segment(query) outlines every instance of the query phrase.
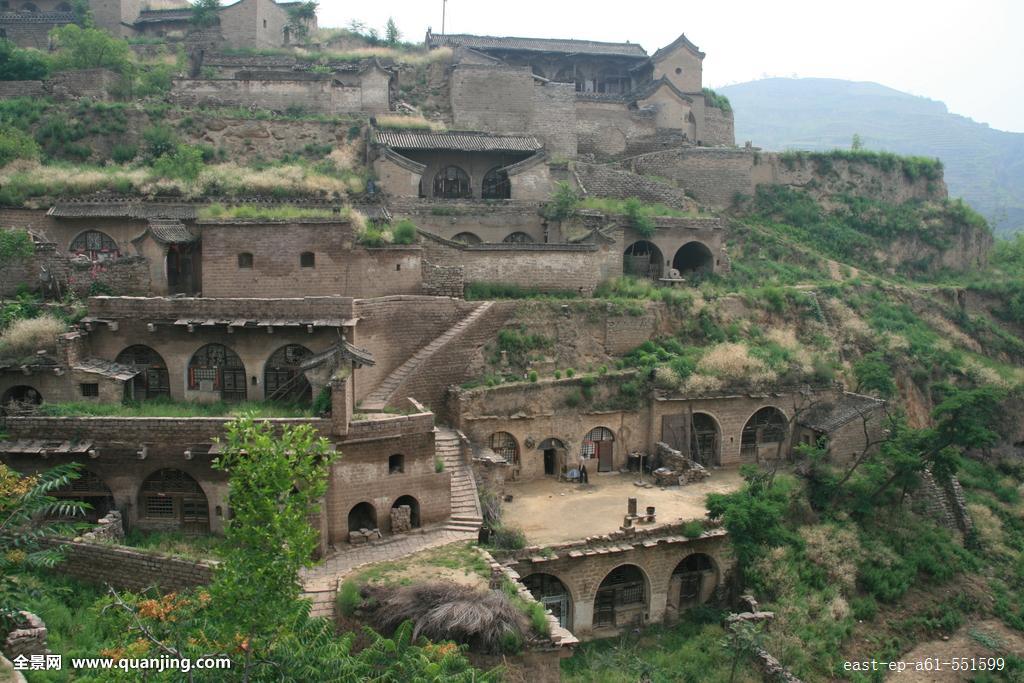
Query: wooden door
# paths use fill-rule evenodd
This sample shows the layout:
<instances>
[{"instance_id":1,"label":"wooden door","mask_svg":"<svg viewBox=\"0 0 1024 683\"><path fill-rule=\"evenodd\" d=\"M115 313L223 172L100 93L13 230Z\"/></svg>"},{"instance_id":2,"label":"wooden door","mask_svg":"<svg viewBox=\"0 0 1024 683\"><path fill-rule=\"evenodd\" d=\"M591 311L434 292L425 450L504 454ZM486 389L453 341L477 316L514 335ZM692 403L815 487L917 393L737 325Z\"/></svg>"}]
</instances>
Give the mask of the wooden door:
<instances>
[{"instance_id":1,"label":"wooden door","mask_svg":"<svg viewBox=\"0 0 1024 683\"><path fill-rule=\"evenodd\" d=\"M610 441L600 441L595 443L598 457L598 472L608 472L612 471L613 465L612 455L614 442Z\"/></svg>"}]
</instances>

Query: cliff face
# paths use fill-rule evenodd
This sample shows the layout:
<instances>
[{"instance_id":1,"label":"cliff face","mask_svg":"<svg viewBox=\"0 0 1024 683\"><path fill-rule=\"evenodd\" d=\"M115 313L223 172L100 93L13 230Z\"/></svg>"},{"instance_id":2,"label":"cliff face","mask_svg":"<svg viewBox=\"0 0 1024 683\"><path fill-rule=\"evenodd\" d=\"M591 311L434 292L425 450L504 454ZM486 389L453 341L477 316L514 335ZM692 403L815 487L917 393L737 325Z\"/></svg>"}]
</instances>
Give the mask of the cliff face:
<instances>
[{"instance_id":1,"label":"cliff face","mask_svg":"<svg viewBox=\"0 0 1024 683\"><path fill-rule=\"evenodd\" d=\"M831 158L828 154L773 154L768 156L768 167L771 172L771 183L803 190L827 205L830 198L845 195L861 197L897 204L912 200L943 200L949 196L941 169L929 166L927 171L921 172L914 166L905 166L899 161L875 162ZM908 173L907 168L915 169Z\"/></svg>"}]
</instances>

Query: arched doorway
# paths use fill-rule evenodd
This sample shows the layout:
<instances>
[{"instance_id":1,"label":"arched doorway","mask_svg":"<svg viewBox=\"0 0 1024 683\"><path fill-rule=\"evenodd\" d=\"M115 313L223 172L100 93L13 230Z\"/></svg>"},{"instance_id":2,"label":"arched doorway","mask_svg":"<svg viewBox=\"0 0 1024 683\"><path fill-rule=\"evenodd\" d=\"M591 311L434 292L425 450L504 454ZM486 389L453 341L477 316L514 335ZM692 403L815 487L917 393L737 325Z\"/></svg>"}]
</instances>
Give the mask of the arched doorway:
<instances>
[{"instance_id":1,"label":"arched doorway","mask_svg":"<svg viewBox=\"0 0 1024 683\"><path fill-rule=\"evenodd\" d=\"M153 349L144 345L134 345L126 348L117 355L116 362L131 368L139 373L129 382L124 385L125 400L132 401L139 401L157 398L166 398L170 397L169 384L169 377L166 365L161 356Z\"/></svg>"},{"instance_id":2,"label":"arched doorway","mask_svg":"<svg viewBox=\"0 0 1024 683\"><path fill-rule=\"evenodd\" d=\"M301 368L302 362L312 355L311 351L302 345L291 344L280 348L271 355L266 364L264 374L264 390L266 400L295 404L308 405L312 403L312 388Z\"/></svg>"},{"instance_id":3,"label":"arched doorway","mask_svg":"<svg viewBox=\"0 0 1024 683\"><path fill-rule=\"evenodd\" d=\"M367 502L361 502L354 506L348 514L348 529L350 533L364 529L371 530L377 528L377 513L375 507L371 504Z\"/></svg>"},{"instance_id":4,"label":"arched doorway","mask_svg":"<svg viewBox=\"0 0 1024 683\"><path fill-rule=\"evenodd\" d=\"M684 609L702 604L710 598L718 583L718 577L714 562L710 556L702 553L696 553L688 556L679 562L671 575L669 591L669 604L678 609Z\"/></svg>"},{"instance_id":5,"label":"arched doorway","mask_svg":"<svg viewBox=\"0 0 1024 683\"><path fill-rule=\"evenodd\" d=\"M518 231L510 234L503 239L503 243L513 243L526 244L535 242L534 238L524 232Z\"/></svg>"},{"instance_id":6,"label":"arched doorway","mask_svg":"<svg viewBox=\"0 0 1024 683\"><path fill-rule=\"evenodd\" d=\"M696 142L697 138L696 124L696 120L692 112L688 112L686 118L687 139L692 142Z\"/></svg>"},{"instance_id":7,"label":"arched doorway","mask_svg":"<svg viewBox=\"0 0 1024 683\"><path fill-rule=\"evenodd\" d=\"M741 456L745 459L751 461L759 460L763 449L769 447L777 452L780 444L785 441L788 428L788 420L779 408L769 406L760 409L749 418L743 429L741 439Z\"/></svg>"},{"instance_id":8,"label":"arched doorway","mask_svg":"<svg viewBox=\"0 0 1024 683\"><path fill-rule=\"evenodd\" d=\"M143 482L139 495L139 509L140 521L146 526L157 528L176 528L188 533L209 533L209 508L206 496L197 481L188 474L178 469L164 468L153 473Z\"/></svg>"},{"instance_id":9,"label":"arched doorway","mask_svg":"<svg viewBox=\"0 0 1024 683\"><path fill-rule=\"evenodd\" d=\"M17 385L6 390L0 398L0 411L11 409L16 409L22 407L40 405L43 401L42 395L34 387L27 385Z\"/></svg>"},{"instance_id":10,"label":"arched doorway","mask_svg":"<svg viewBox=\"0 0 1024 683\"><path fill-rule=\"evenodd\" d=\"M87 230L76 236L70 244L69 251L73 254L86 256L92 261L101 261L114 260L120 256L119 248L114 240L105 233L94 230Z\"/></svg>"},{"instance_id":11,"label":"arched doorway","mask_svg":"<svg viewBox=\"0 0 1024 683\"><path fill-rule=\"evenodd\" d=\"M573 605L571 595L562 581L553 575L544 573L535 573L522 578L523 583L537 601L541 602L544 607L550 610L554 616L558 618L561 627L572 630L573 620Z\"/></svg>"},{"instance_id":12,"label":"arched doorway","mask_svg":"<svg viewBox=\"0 0 1024 683\"><path fill-rule=\"evenodd\" d=\"M247 395L246 371L242 362L235 352L221 344L210 344L201 348L193 355L188 367L188 386L190 390L219 395L222 400L231 402L244 401Z\"/></svg>"},{"instance_id":13,"label":"arched doorway","mask_svg":"<svg viewBox=\"0 0 1024 683\"><path fill-rule=\"evenodd\" d=\"M489 170L484 176L482 181L481 190L483 199L511 199L511 185L507 172L498 166Z\"/></svg>"},{"instance_id":14,"label":"arched doorway","mask_svg":"<svg viewBox=\"0 0 1024 683\"><path fill-rule=\"evenodd\" d=\"M467 245L473 245L482 244L482 239L475 234L470 232L461 232L452 237L452 241Z\"/></svg>"},{"instance_id":15,"label":"arched doorway","mask_svg":"<svg viewBox=\"0 0 1024 683\"><path fill-rule=\"evenodd\" d=\"M614 436L612 431L605 427L596 427L587 433L583 440L582 453L584 458L598 458L598 472L609 472L613 470Z\"/></svg>"},{"instance_id":16,"label":"arched doorway","mask_svg":"<svg viewBox=\"0 0 1024 683\"><path fill-rule=\"evenodd\" d=\"M705 466L720 466L720 432L717 421L710 415L705 413L693 413L692 418L690 452L691 459Z\"/></svg>"},{"instance_id":17,"label":"arched doorway","mask_svg":"<svg viewBox=\"0 0 1024 683\"><path fill-rule=\"evenodd\" d=\"M411 528L418 528L421 526L420 509L420 505L417 499L410 495L403 495L396 499L392 505L393 510L406 505L410 507L410 522Z\"/></svg>"},{"instance_id":18,"label":"arched doorway","mask_svg":"<svg viewBox=\"0 0 1024 683\"><path fill-rule=\"evenodd\" d=\"M615 628L632 624L643 624L646 619L648 593L645 574L637 565L623 565L612 570L601 583L595 598L594 609L594 628L606 627Z\"/></svg>"},{"instance_id":19,"label":"arched doorway","mask_svg":"<svg viewBox=\"0 0 1024 683\"><path fill-rule=\"evenodd\" d=\"M85 519L91 523L95 523L109 512L115 509L112 492L102 479L92 471L85 469L80 471L80 476L64 486L57 489L50 494L53 498L83 502L89 504L90 508L85 512Z\"/></svg>"},{"instance_id":20,"label":"arched doorway","mask_svg":"<svg viewBox=\"0 0 1024 683\"><path fill-rule=\"evenodd\" d=\"M200 261L198 250L194 244L180 244L169 244L165 260L168 292L172 294L193 294L197 289L194 264Z\"/></svg>"},{"instance_id":21,"label":"arched doorway","mask_svg":"<svg viewBox=\"0 0 1024 683\"><path fill-rule=\"evenodd\" d=\"M443 169L436 174L433 185L433 197L438 198L455 199L472 197L471 185L469 176L462 168L452 165Z\"/></svg>"},{"instance_id":22,"label":"arched doorway","mask_svg":"<svg viewBox=\"0 0 1024 683\"><path fill-rule=\"evenodd\" d=\"M503 458L512 466L512 479L517 478L520 470L520 455L518 443L514 437L510 433L504 432L495 432L489 437L488 444L492 451Z\"/></svg>"},{"instance_id":23,"label":"arched doorway","mask_svg":"<svg viewBox=\"0 0 1024 683\"><path fill-rule=\"evenodd\" d=\"M673 259L673 268L683 275L688 275L711 273L714 269L714 259L709 247L699 242L694 241L685 244L677 251Z\"/></svg>"},{"instance_id":24,"label":"arched doorway","mask_svg":"<svg viewBox=\"0 0 1024 683\"><path fill-rule=\"evenodd\" d=\"M645 240L640 240L633 243L625 250L623 260L623 274L655 279L662 277L664 260L661 252L655 244Z\"/></svg>"},{"instance_id":25,"label":"arched doorway","mask_svg":"<svg viewBox=\"0 0 1024 683\"><path fill-rule=\"evenodd\" d=\"M541 442L538 448L543 454L544 475L553 476L559 474L565 464L566 451L567 451L565 444L561 440L554 438L548 438Z\"/></svg>"}]
</instances>

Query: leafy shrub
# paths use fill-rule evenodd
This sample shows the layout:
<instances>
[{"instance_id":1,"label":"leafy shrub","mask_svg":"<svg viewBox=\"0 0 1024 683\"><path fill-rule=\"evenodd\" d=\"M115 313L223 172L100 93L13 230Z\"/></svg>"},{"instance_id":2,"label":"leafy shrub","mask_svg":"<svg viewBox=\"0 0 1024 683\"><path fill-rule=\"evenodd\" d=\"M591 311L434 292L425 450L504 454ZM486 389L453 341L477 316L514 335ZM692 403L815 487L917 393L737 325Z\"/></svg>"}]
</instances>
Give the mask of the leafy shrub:
<instances>
[{"instance_id":1,"label":"leafy shrub","mask_svg":"<svg viewBox=\"0 0 1024 683\"><path fill-rule=\"evenodd\" d=\"M138 146L130 143L117 144L112 147L111 154L111 159L118 164L126 164L134 160L138 154Z\"/></svg>"},{"instance_id":2,"label":"leafy shrub","mask_svg":"<svg viewBox=\"0 0 1024 683\"><path fill-rule=\"evenodd\" d=\"M391 243L392 237L391 232L371 224L365 227L357 236L358 243L367 247L382 247Z\"/></svg>"},{"instance_id":3,"label":"leafy shrub","mask_svg":"<svg viewBox=\"0 0 1024 683\"><path fill-rule=\"evenodd\" d=\"M414 244L417 239L417 229L414 223L408 219L401 219L392 226L393 243L404 245Z\"/></svg>"},{"instance_id":4,"label":"leafy shrub","mask_svg":"<svg viewBox=\"0 0 1024 683\"><path fill-rule=\"evenodd\" d=\"M688 538L699 538L704 532L704 524L699 520L694 520L685 523L682 528L682 534Z\"/></svg>"},{"instance_id":5,"label":"leafy shrub","mask_svg":"<svg viewBox=\"0 0 1024 683\"><path fill-rule=\"evenodd\" d=\"M314 415L322 415L330 413L332 408L332 391L330 385L324 386L313 402L312 410Z\"/></svg>"},{"instance_id":6,"label":"leafy shrub","mask_svg":"<svg viewBox=\"0 0 1024 683\"><path fill-rule=\"evenodd\" d=\"M566 371L566 377L571 378L575 376L575 370L572 368L568 368Z\"/></svg>"},{"instance_id":7,"label":"leafy shrub","mask_svg":"<svg viewBox=\"0 0 1024 683\"><path fill-rule=\"evenodd\" d=\"M551 198L544 208L543 213L548 220L563 221L574 216L580 200L579 196L569 183L563 181L558 183L554 192Z\"/></svg>"},{"instance_id":8,"label":"leafy shrub","mask_svg":"<svg viewBox=\"0 0 1024 683\"><path fill-rule=\"evenodd\" d=\"M153 168L156 173L166 178L185 180L195 180L203 169L204 165L202 150L196 146L181 144L176 146L173 152L165 153L154 161Z\"/></svg>"},{"instance_id":9,"label":"leafy shrub","mask_svg":"<svg viewBox=\"0 0 1024 683\"><path fill-rule=\"evenodd\" d=\"M705 106L716 108L728 113L732 111L731 104L728 98L724 95L719 94L712 89L704 87L703 90Z\"/></svg>"},{"instance_id":10,"label":"leafy shrub","mask_svg":"<svg viewBox=\"0 0 1024 683\"><path fill-rule=\"evenodd\" d=\"M39 146L28 134L16 128L5 126L0 129L0 166L4 166L17 159L37 159L40 152Z\"/></svg>"},{"instance_id":11,"label":"leafy shrub","mask_svg":"<svg viewBox=\"0 0 1024 683\"><path fill-rule=\"evenodd\" d=\"M520 528L506 525L502 525L491 529L491 544L495 547L504 550L518 550L526 547L526 539L525 534Z\"/></svg>"},{"instance_id":12,"label":"leafy shrub","mask_svg":"<svg viewBox=\"0 0 1024 683\"><path fill-rule=\"evenodd\" d=\"M435 473L442 473L445 468L445 464L443 460L439 457L435 457L434 462L434 469Z\"/></svg>"},{"instance_id":13,"label":"leafy shrub","mask_svg":"<svg viewBox=\"0 0 1024 683\"><path fill-rule=\"evenodd\" d=\"M892 369L886 358L884 353L876 351L865 355L853 364L853 370L857 383L857 390L874 393L884 398L895 396L896 389Z\"/></svg>"},{"instance_id":14,"label":"leafy shrub","mask_svg":"<svg viewBox=\"0 0 1024 683\"><path fill-rule=\"evenodd\" d=\"M653 237L656 231L655 225L652 219L642 213L642 205L639 199L634 197L626 200L624 205L625 213L630 222L631 227L639 234L645 238Z\"/></svg>"},{"instance_id":15,"label":"leafy shrub","mask_svg":"<svg viewBox=\"0 0 1024 683\"><path fill-rule=\"evenodd\" d=\"M352 616L362 603L362 596L359 588L353 581L343 581L340 587L337 598L337 606L340 612L345 616Z\"/></svg>"},{"instance_id":16,"label":"leafy shrub","mask_svg":"<svg viewBox=\"0 0 1024 683\"><path fill-rule=\"evenodd\" d=\"M35 251L33 242L28 232L22 229L12 229L8 230L0 230L0 266L19 261L23 261L31 257Z\"/></svg>"},{"instance_id":17,"label":"leafy shrub","mask_svg":"<svg viewBox=\"0 0 1024 683\"><path fill-rule=\"evenodd\" d=\"M142 135L145 146L145 150L147 155L150 160L155 160L163 156L174 152L177 147L178 143L177 137L174 131L168 126L160 124L148 128L144 130Z\"/></svg>"},{"instance_id":18,"label":"leafy shrub","mask_svg":"<svg viewBox=\"0 0 1024 683\"><path fill-rule=\"evenodd\" d=\"M52 30L51 36L57 48L52 63L54 70L101 68L107 68L123 74L131 63L131 49L126 41L114 38L104 31L93 28L82 28L74 24L69 24Z\"/></svg>"},{"instance_id":19,"label":"leafy shrub","mask_svg":"<svg viewBox=\"0 0 1024 683\"><path fill-rule=\"evenodd\" d=\"M529 611L529 616L533 630L538 634L546 636L550 634L550 625L547 618L546 610L542 603L535 602L530 604Z\"/></svg>"},{"instance_id":20,"label":"leafy shrub","mask_svg":"<svg viewBox=\"0 0 1024 683\"><path fill-rule=\"evenodd\" d=\"M36 50L18 48L15 44L6 39L0 39L0 80L5 81L32 80L41 80L47 77L49 69L49 62L45 54Z\"/></svg>"},{"instance_id":21,"label":"leafy shrub","mask_svg":"<svg viewBox=\"0 0 1024 683\"><path fill-rule=\"evenodd\" d=\"M538 381L539 376L537 372L538 371L530 371L528 378L530 382L535 383Z\"/></svg>"}]
</instances>

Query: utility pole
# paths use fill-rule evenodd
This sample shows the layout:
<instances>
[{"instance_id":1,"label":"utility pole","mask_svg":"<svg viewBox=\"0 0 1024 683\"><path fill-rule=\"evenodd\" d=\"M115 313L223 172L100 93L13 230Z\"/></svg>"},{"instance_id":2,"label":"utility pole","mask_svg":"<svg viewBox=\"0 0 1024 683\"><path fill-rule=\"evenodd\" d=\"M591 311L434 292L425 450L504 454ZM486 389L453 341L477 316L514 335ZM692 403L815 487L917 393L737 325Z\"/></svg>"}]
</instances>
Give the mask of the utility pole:
<instances>
[{"instance_id":1,"label":"utility pole","mask_svg":"<svg viewBox=\"0 0 1024 683\"><path fill-rule=\"evenodd\" d=\"M446 10L447 0L442 0L443 5L442 14L442 35L445 35L445 30Z\"/></svg>"}]
</instances>

